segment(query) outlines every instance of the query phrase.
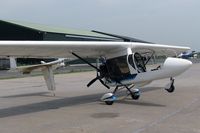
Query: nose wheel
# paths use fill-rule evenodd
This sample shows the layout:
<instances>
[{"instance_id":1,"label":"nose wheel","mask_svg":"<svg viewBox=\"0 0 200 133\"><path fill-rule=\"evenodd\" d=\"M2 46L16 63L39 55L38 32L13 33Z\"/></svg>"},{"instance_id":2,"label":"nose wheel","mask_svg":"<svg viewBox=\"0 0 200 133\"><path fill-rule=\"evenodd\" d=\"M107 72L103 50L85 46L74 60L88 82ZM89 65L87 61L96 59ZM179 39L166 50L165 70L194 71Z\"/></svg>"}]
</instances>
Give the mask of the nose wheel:
<instances>
[{"instance_id":1,"label":"nose wheel","mask_svg":"<svg viewBox=\"0 0 200 133\"><path fill-rule=\"evenodd\" d=\"M174 78L170 78L170 82L165 88L166 91L170 93L174 92L175 89L174 82L175 79Z\"/></svg>"}]
</instances>

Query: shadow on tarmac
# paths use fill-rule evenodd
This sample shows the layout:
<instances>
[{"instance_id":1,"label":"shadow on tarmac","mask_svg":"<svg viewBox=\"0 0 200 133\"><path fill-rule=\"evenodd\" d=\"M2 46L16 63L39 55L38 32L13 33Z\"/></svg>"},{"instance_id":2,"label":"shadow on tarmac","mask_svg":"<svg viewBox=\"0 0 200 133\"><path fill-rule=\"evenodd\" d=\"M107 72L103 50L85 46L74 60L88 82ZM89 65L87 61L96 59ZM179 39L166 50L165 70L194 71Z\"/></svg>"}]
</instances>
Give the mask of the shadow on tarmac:
<instances>
[{"instance_id":1,"label":"shadow on tarmac","mask_svg":"<svg viewBox=\"0 0 200 133\"><path fill-rule=\"evenodd\" d=\"M0 109L0 118L2 118L14 116L27 114L37 112L45 111L54 109L58 109L63 107L67 107L84 104L89 103L98 102L100 97L105 93L98 93L100 94L95 94L80 96L73 97L69 97L47 101L36 103L34 103L26 105L22 105L14 107L4 108L6 109ZM160 107L164 107L164 105L161 105L147 102L133 101L128 101L124 100L126 101L116 101L117 103L124 104L129 104L143 106L151 106ZM38 96L42 96L48 92L42 92L40 93L25 94L19 95L5 96L0 98L16 98L21 97ZM141 92L145 92L157 90L162 88L158 87L154 88L150 87L146 87L146 88L141 89Z\"/></svg>"},{"instance_id":2,"label":"shadow on tarmac","mask_svg":"<svg viewBox=\"0 0 200 133\"><path fill-rule=\"evenodd\" d=\"M50 93L48 92L37 92L39 93L35 93L21 94L16 95L4 96L0 97L1 98L15 98L26 97L39 96L48 96L46 95ZM50 98L50 95L49 96Z\"/></svg>"}]
</instances>

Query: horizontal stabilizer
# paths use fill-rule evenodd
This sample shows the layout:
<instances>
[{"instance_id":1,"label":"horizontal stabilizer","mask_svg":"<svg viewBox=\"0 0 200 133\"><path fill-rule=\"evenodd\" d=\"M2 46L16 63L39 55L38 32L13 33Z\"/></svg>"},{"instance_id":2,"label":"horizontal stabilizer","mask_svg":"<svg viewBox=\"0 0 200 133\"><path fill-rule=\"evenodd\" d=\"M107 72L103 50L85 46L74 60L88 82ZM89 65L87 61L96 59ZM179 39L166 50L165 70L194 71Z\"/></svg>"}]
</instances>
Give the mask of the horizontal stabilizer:
<instances>
[{"instance_id":1,"label":"horizontal stabilizer","mask_svg":"<svg viewBox=\"0 0 200 133\"><path fill-rule=\"evenodd\" d=\"M50 66L55 66L54 69L58 68L56 67L64 66L64 59L58 59L58 60L46 63L47 62L41 61L41 64L33 65L25 66L17 67L16 69L24 74L29 74L34 70L39 69L43 69Z\"/></svg>"}]
</instances>

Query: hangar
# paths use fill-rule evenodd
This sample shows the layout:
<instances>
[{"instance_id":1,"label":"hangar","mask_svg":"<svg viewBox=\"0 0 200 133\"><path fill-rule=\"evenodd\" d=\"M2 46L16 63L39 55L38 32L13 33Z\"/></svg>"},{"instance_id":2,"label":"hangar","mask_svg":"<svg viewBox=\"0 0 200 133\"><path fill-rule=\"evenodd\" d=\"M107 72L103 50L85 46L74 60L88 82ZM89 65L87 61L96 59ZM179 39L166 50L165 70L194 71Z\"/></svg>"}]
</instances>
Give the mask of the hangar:
<instances>
[{"instance_id":1,"label":"hangar","mask_svg":"<svg viewBox=\"0 0 200 133\"><path fill-rule=\"evenodd\" d=\"M55 27L38 24L32 23L23 22L13 21L8 21L0 20L0 40L36 40L52 41L116 41L114 40L119 41L119 38L112 37L107 35L99 34L101 33L96 33L91 31L77 30L65 28Z\"/></svg>"},{"instance_id":2,"label":"hangar","mask_svg":"<svg viewBox=\"0 0 200 133\"><path fill-rule=\"evenodd\" d=\"M15 40L34 41L32 40L39 41L88 41L123 41L121 39L107 35L91 31L77 30L66 28L56 27L43 25L39 24L23 22L7 20L0 20L0 40ZM29 63L30 64L36 64L40 63L41 59L19 59L18 57L17 62L20 64L25 64ZM0 69L5 69L10 67L9 59L1 58L0 63Z\"/></svg>"}]
</instances>

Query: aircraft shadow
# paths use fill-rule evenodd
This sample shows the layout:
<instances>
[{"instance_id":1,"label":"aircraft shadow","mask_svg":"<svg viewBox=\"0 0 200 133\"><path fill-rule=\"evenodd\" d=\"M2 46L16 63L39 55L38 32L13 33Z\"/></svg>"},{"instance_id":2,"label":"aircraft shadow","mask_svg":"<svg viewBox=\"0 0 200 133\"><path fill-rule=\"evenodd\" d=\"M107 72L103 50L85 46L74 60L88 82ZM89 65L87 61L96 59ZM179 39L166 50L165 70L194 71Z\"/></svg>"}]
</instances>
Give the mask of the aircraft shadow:
<instances>
[{"instance_id":1,"label":"aircraft shadow","mask_svg":"<svg viewBox=\"0 0 200 133\"><path fill-rule=\"evenodd\" d=\"M139 90L142 92L148 92L157 90L161 90L165 88L162 87L144 87Z\"/></svg>"},{"instance_id":2,"label":"aircraft shadow","mask_svg":"<svg viewBox=\"0 0 200 133\"><path fill-rule=\"evenodd\" d=\"M47 94L49 94L49 92L36 92L38 93L34 93L22 94L16 95L4 96L0 97L1 98L19 98L17 97L21 98L19 97L25 97L38 96L48 96ZM50 97L50 94L49 96Z\"/></svg>"},{"instance_id":3,"label":"aircraft shadow","mask_svg":"<svg viewBox=\"0 0 200 133\"><path fill-rule=\"evenodd\" d=\"M45 111L54 109L58 109L64 107L68 107L78 105L95 102L98 102L100 98L104 93L98 93L100 94L95 94L80 96L72 97L68 97L60 99L55 99L53 100L36 103L34 103L26 105L22 105L14 107L4 108L5 109L0 109L0 118L4 118L7 117L20 115L32 113L37 112ZM136 105L147 106L153 106L162 107L165 105L160 105L152 103L141 102L135 101L116 101L119 103ZM9 96L3 97L6 98L22 97L31 96L36 96L36 94L43 95L46 93L44 92L40 93L26 94ZM153 91L153 89L148 90L151 91ZM154 90L158 89L159 88L155 88ZM148 89L145 89L145 93L147 90Z\"/></svg>"},{"instance_id":4,"label":"aircraft shadow","mask_svg":"<svg viewBox=\"0 0 200 133\"><path fill-rule=\"evenodd\" d=\"M22 105L14 107L4 108L6 109L0 109L0 118L8 117L13 116L27 114L31 113L44 111L48 110L57 109L64 107L79 105L99 101L99 99L103 94L103 93L101 94L96 94L88 95L73 97L68 97L60 99L58 99L47 101L36 103L34 103L26 105Z\"/></svg>"},{"instance_id":5,"label":"aircraft shadow","mask_svg":"<svg viewBox=\"0 0 200 133\"><path fill-rule=\"evenodd\" d=\"M166 105L164 105L153 103L142 101L126 100L127 99L123 100L116 101L116 103L124 104L135 105L144 106L148 106L161 107L166 107Z\"/></svg>"}]
</instances>

